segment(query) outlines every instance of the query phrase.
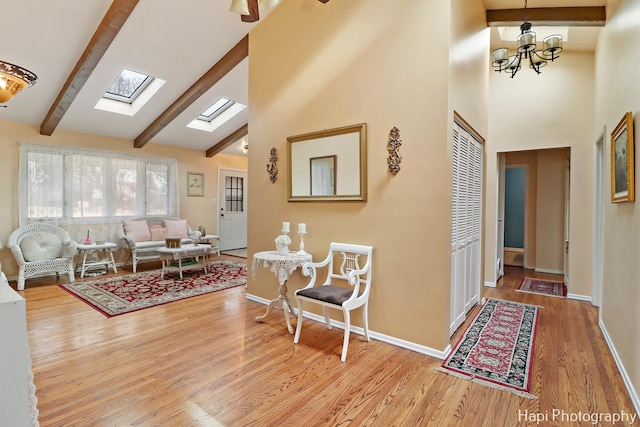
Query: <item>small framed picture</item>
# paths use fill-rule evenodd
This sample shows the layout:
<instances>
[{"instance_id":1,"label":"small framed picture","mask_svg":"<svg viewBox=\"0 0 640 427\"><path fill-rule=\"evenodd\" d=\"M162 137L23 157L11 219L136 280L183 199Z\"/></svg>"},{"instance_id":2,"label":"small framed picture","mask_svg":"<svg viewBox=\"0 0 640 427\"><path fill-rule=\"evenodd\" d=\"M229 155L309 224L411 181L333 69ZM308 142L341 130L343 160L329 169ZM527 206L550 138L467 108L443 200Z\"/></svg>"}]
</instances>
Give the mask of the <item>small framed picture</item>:
<instances>
[{"instance_id":1,"label":"small framed picture","mask_svg":"<svg viewBox=\"0 0 640 427\"><path fill-rule=\"evenodd\" d=\"M187 172L187 196L195 196L204 197L204 173L194 172Z\"/></svg>"},{"instance_id":2,"label":"small framed picture","mask_svg":"<svg viewBox=\"0 0 640 427\"><path fill-rule=\"evenodd\" d=\"M631 112L627 112L613 131L611 137L611 196L612 202L633 202L635 199L634 186L634 151L633 118Z\"/></svg>"}]
</instances>

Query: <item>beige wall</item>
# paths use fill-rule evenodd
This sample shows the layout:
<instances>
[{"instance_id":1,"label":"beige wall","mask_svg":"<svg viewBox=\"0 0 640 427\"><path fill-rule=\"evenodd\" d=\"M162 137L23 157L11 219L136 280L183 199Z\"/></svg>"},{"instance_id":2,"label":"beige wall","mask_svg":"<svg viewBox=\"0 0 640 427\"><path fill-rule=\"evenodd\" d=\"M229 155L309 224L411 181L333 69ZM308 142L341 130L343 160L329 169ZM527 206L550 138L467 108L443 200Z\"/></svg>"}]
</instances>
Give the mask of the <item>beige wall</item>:
<instances>
[{"instance_id":1,"label":"beige wall","mask_svg":"<svg viewBox=\"0 0 640 427\"><path fill-rule=\"evenodd\" d=\"M496 283L496 250L497 172L497 153L502 152L550 148L569 147L571 151L571 177L570 226L571 246L569 268L569 277L573 295L588 298L591 294L591 270L583 267L590 264L592 255L593 169L594 147L596 131L594 124L594 97L595 71L593 54L564 52L560 58L543 69L540 75L525 67L512 79L506 75L493 72L489 78L489 126L487 146L487 167L485 207L486 211L485 234L485 283Z\"/></svg>"},{"instance_id":2,"label":"beige wall","mask_svg":"<svg viewBox=\"0 0 640 427\"><path fill-rule=\"evenodd\" d=\"M218 167L224 167L247 170L247 161L245 157L220 154L208 159L203 152L148 143L143 149L134 149L133 141L60 130L56 130L51 137L38 134L40 127L10 122L0 121L0 180L3 184L0 188L0 200L4 201L0 209L0 241L4 247L0 252L0 261L4 272L10 277L17 276L18 269L10 250L6 247L8 236L19 225L18 214L18 189L19 141L68 146L79 146L97 149L111 150L134 154L160 156L178 159L179 195L179 211L181 217L187 219L190 225L195 228L199 225L205 226L210 234L217 233L217 208L211 204L211 199L217 199ZM186 197L186 179L187 171L205 172L205 197ZM127 257L123 250L117 256L121 262Z\"/></svg>"},{"instance_id":3,"label":"beige wall","mask_svg":"<svg viewBox=\"0 0 640 427\"><path fill-rule=\"evenodd\" d=\"M640 25L640 2L636 0L621 0L616 2L609 2L607 9L608 18L598 42L596 58L596 126L605 126L608 134L605 147L604 190L604 254L601 320L607 333L624 368L624 373L633 388L632 395L636 408L640 410L638 395L640 391L640 288L638 277L638 261L640 257L640 213L638 202L610 204L610 134L626 112L630 110L634 114L635 140L636 146L635 161L637 165L640 158L637 153L640 128L638 117L640 110L640 86L638 82L638 71L640 67ZM636 189L640 181L636 175Z\"/></svg>"},{"instance_id":4,"label":"beige wall","mask_svg":"<svg viewBox=\"0 0 640 427\"><path fill-rule=\"evenodd\" d=\"M251 184L249 202L249 253L272 249L282 221L306 223L305 249L319 260L325 256L331 240L374 245L373 282L369 317L371 330L439 350L448 346L450 266L451 164L448 146L452 106L448 107L449 46L445 39L449 31L450 2L430 2L370 0L352 0L347 2L284 2L252 31L250 38L250 123L252 135L261 135L252 145L249 173ZM287 203L286 136L355 124L367 122L368 166L368 202ZM402 162L400 171L395 177L388 172L386 147L390 129L395 126L400 129ZM248 284L248 293L267 299L277 296L276 278L266 269ZM263 168L271 146L279 152L279 178L273 185ZM482 79L485 74L474 62L470 64L479 88L467 95L482 97ZM476 105L462 108L467 116L483 117L481 101ZM298 271L288 283L290 293L304 284ZM474 124L483 131L485 124ZM294 234L294 247L299 241Z\"/></svg>"}]
</instances>

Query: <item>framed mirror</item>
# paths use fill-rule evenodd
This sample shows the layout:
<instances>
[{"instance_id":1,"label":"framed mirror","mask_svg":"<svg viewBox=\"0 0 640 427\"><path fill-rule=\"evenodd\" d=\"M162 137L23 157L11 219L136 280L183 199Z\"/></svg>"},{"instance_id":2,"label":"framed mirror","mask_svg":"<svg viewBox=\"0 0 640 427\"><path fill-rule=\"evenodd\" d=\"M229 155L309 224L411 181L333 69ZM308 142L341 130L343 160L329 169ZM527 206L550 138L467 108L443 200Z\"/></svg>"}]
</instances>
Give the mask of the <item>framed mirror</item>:
<instances>
[{"instance_id":1,"label":"framed mirror","mask_svg":"<svg viewBox=\"0 0 640 427\"><path fill-rule=\"evenodd\" d=\"M366 201L367 192L366 155L366 123L292 136L287 138L288 176L288 201Z\"/></svg>"}]
</instances>

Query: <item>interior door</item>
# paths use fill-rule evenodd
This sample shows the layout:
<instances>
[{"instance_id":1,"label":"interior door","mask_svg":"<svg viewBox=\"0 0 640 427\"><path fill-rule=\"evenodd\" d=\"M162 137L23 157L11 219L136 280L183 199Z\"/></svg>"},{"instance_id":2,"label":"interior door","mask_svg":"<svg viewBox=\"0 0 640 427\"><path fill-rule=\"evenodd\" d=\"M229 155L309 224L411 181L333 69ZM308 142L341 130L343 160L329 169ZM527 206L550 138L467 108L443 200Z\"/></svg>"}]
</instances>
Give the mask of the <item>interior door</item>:
<instances>
[{"instance_id":1,"label":"interior door","mask_svg":"<svg viewBox=\"0 0 640 427\"><path fill-rule=\"evenodd\" d=\"M570 218L570 157L568 154L565 164L565 171L564 196L565 200L564 205L564 252L563 268L565 285L569 288L569 277L568 273L569 269L569 258L570 236L569 232Z\"/></svg>"},{"instance_id":2,"label":"interior door","mask_svg":"<svg viewBox=\"0 0 640 427\"><path fill-rule=\"evenodd\" d=\"M504 225L505 183L505 153L498 153L498 188L497 192L498 200L497 223L497 252L496 275L496 283L504 274Z\"/></svg>"},{"instance_id":3,"label":"interior door","mask_svg":"<svg viewBox=\"0 0 640 427\"><path fill-rule=\"evenodd\" d=\"M219 169L219 198L220 202L218 206L219 229L219 245L221 251L226 250L243 248L247 248L247 171L227 169Z\"/></svg>"},{"instance_id":4,"label":"interior door","mask_svg":"<svg viewBox=\"0 0 640 427\"><path fill-rule=\"evenodd\" d=\"M453 128L453 174L452 197L452 238L451 273L450 336L465 321L467 312L479 301L481 274L482 244L481 228L482 220L483 146L481 142L482 138L473 133L471 129L462 126L456 121Z\"/></svg>"}]
</instances>

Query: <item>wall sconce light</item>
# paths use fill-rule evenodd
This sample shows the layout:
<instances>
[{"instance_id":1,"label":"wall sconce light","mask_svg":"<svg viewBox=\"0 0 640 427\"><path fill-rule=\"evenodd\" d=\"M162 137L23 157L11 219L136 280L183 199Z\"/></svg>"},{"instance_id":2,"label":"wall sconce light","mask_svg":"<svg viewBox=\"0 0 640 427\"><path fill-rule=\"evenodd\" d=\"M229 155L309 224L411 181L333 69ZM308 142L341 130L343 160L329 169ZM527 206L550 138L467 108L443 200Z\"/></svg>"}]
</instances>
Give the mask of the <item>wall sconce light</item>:
<instances>
[{"instance_id":1,"label":"wall sconce light","mask_svg":"<svg viewBox=\"0 0 640 427\"><path fill-rule=\"evenodd\" d=\"M243 146L242 151L245 155L248 151L248 144L246 143Z\"/></svg>"},{"instance_id":2,"label":"wall sconce light","mask_svg":"<svg viewBox=\"0 0 640 427\"><path fill-rule=\"evenodd\" d=\"M37 80L37 76L30 71L16 65L6 62L0 61L0 103L4 103L8 101L16 94L26 87L29 87L35 84Z\"/></svg>"}]
</instances>

